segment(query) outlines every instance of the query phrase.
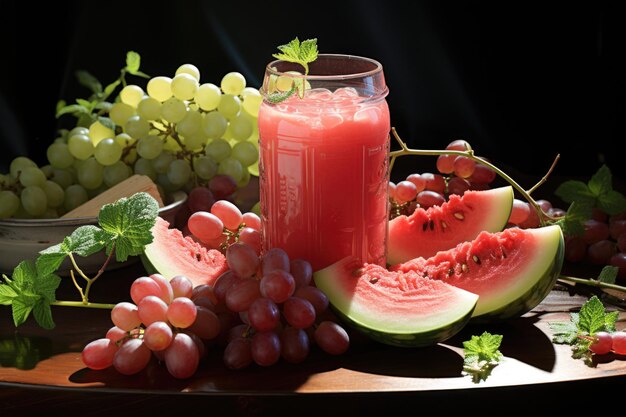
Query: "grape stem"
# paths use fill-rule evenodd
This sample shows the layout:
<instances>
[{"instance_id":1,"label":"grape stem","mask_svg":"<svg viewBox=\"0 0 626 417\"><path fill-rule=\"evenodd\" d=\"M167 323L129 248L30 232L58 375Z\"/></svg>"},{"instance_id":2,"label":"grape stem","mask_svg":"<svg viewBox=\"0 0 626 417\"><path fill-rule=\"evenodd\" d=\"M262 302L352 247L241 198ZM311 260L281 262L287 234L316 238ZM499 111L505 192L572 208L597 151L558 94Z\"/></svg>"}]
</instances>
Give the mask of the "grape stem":
<instances>
[{"instance_id":1,"label":"grape stem","mask_svg":"<svg viewBox=\"0 0 626 417\"><path fill-rule=\"evenodd\" d=\"M592 279L586 279L574 277L563 275L561 275L558 280L560 281L564 281L567 283L572 283L586 285L599 288L610 289L616 290L621 292L626 293L626 287L615 284L610 283Z\"/></svg>"},{"instance_id":2,"label":"grape stem","mask_svg":"<svg viewBox=\"0 0 626 417\"><path fill-rule=\"evenodd\" d=\"M522 187L506 173L490 162L475 156L473 149L469 148L464 151L458 150L425 150L408 148L406 144L399 136L395 128L391 127L392 134L402 149L390 152L390 158L389 171L391 171L397 157L409 155L431 156L446 155L453 155L464 156L476 162L489 167L505 180L529 202L538 214L541 226L545 226L545 221L547 216L536 201L532 198L531 193L535 191L538 187L544 183L553 170L561 155L557 155L550 168L546 174L542 177L540 181L528 190L526 190Z\"/></svg>"},{"instance_id":3,"label":"grape stem","mask_svg":"<svg viewBox=\"0 0 626 417\"><path fill-rule=\"evenodd\" d=\"M110 262L114 253L115 243L113 243L111 250L106 259L93 278L89 278L80 268L76 262L72 252L68 253L74 270L70 271L70 276L81 297L82 302L76 302L83 306L89 307L96 303L90 303L88 299L90 289L93 284L105 271L107 266ZM84 290L77 281L74 271L75 269L78 275L85 279L87 283ZM65 304L54 304L57 305L67 305ZM98 308L105 308L103 307L95 307Z\"/></svg>"},{"instance_id":4,"label":"grape stem","mask_svg":"<svg viewBox=\"0 0 626 417\"><path fill-rule=\"evenodd\" d=\"M56 306L75 307L85 307L101 309L113 309L115 306L115 304L97 303L92 303L90 302L86 303L79 301L56 301L49 304Z\"/></svg>"}]
</instances>

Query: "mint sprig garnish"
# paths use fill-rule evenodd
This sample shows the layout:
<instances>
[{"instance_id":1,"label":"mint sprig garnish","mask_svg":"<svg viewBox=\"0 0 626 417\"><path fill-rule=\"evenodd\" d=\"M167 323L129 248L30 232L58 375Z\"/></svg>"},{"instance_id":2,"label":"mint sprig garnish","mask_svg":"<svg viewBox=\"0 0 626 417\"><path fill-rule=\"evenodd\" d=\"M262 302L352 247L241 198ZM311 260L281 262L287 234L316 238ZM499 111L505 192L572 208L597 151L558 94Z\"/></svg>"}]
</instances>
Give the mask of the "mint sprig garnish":
<instances>
[{"instance_id":1,"label":"mint sprig garnish","mask_svg":"<svg viewBox=\"0 0 626 417\"><path fill-rule=\"evenodd\" d=\"M287 44L278 46L280 53L276 53L271 56L283 61L299 64L304 67L304 76L308 75L309 71L309 64L313 62L317 59L318 55L317 38L305 40L301 42L297 37ZM278 103L285 100L298 91L300 98L303 98L306 87L306 83L304 79L297 79L294 77L292 86L289 90L280 92L272 92L267 96L267 100L272 103Z\"/></svg>"},{"instance_id":2,"label":"mint sprig garnish","mask_svg":"<svg viewBox=\"0 0 626 417\"><path fill-rule=\"evenodd\" d=\"M158 215L158 204L149 194L142 192L127 198L122 198L113 203L105 205L99 211L98 226L88 225L77 228L60 243L41 251L35 261L23 261L16 266L10 278L3 274L3 281L0 285L0 304L12 306L13 321L16 327L24 323L32 312L38 324L47 329L54 327L50 305L79 306L102 308L113 308L111 304L90 303L89 294L92 285L104 272L109 262L114 258L119 262L124 262L131 256L140 254L146 245L152 242L153 238L151 231ZM62 279L56 273L66 258L70 258L73 269L70 270L70 276L81 297L81 301L56 301L56 291ZM108 256L94 277L88 277L79 267L76 257L86 257L104 250ZM79 284L76 276L84 278L85 283L84 287Z\"/></svg>"},{"instance_id":3,"label":"mint sprig garnish","mask_svg":"<svg viewBox=\"0 0 626 417\"><path fill-rule=\"evenodd\" d=\"M601 301L594 295L582 305L578 313L570 313L570 322L550 322L549 325L553 334L553 343L558 344L567 344L572 346L572 357L576 359L582 359L589 366L594 366L592 356L592 352L588 349L593 342L593 336L597 333L602 331L611 333L616 331L615 324L619 315L618 311L607 312Z\"/></svg>"},{"instance_id":4,"label":"mint sprig garnish","mask_svg":"<svg viewBox=\"0 0 626 417\"><path fill-rule=\"evenodd\" d=\"M486 380L494 367L498 365L503 355L499 350L503 337L502 335L493 335L485 331L481 336L472 336L470 340L463 342L464 352L464 362L463 371L467 374L472 376L472 380L476 383Z\"/></svg>"}]
</instances>

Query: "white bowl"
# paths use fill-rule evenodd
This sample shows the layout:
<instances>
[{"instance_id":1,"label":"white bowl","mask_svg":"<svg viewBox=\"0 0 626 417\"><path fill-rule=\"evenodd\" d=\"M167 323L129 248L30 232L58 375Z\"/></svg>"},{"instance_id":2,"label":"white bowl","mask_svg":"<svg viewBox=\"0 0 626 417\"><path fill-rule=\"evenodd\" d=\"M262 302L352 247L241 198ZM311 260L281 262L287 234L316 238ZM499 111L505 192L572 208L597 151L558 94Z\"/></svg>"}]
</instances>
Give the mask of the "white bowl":
<instances>
[{"instance_id":1,"label":"white bowl","mask_svg":"<svg viewBox=\"0 0 626 417\"><path fill-rule=\"evenodd\" d=\"M29 259L35 260L40 251L59 243L77 228L86 225L98 225L97 217L87 217L83 218L31 219L0 219L0 272L10 276L13 270L21 261ZM159 216L173 224L177 211L186 200L187 196L184 192L177 192L172 195L171 203L159 209ZM76 257L77 265L86 273L94 274L102 266L106 258L104 250L88 257ZM106 269L115 269L137 261L138 257L130 257L127 262L121 263L111 261ZM67 258L58 270L58 275L69 275L70 263Z\"/></svg>"}]
</instances>

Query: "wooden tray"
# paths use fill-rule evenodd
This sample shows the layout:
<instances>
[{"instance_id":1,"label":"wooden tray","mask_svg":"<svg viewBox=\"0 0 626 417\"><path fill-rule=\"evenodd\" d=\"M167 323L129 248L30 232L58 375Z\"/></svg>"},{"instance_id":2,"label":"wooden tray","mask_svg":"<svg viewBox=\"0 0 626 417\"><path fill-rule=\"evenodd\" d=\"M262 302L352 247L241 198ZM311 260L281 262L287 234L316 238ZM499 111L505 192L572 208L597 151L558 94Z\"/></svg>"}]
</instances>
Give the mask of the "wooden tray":
<instances>
[{"instance_id":1,"label":"wooden tray","mask_svg":"<svg viewBox=\"0 0 626 417\"><path fill-rule=\"evenodd\" d=\"M295 406L300 408L294 416L331 410L357 411L362 415L388 409L390 404L434 401L442 409L450 410L466 398L487 398L505 405L520 392L531 392L535 399L538 392L551 396L555 389L571 390L577 387L587 390L609 384L626 382L626 357L607 355L592 368L571 357L570 346L552 344L548 322L569 320L569 312L578 310L587 297L555 289L544 302L524 317L496 325L469 325L453 338L432 347L417 349L396 348L378 344L354 333L350 350L346 355L333 357L315 349L303 364L293 365L282 362L266 369L256 365L241 371L230 371L223 366L219 347L214 347L206 361L192 379L178 380L170 376L163 366L153 361L146 370L135 376L121 376L115 370L91 371L82 365L80 353L85 344L104 335L111 324L108 311L54 306L53 313L57 327L50 332L37 327L32 319L16 330L12 324L9 307L0 307L0 403L12 416L16 410L57 407L71 399L76 404L87 404L92 414L106 404L109 416L116 404L123 409L119 395L130 396L136 401L158 408L175 396L177 407L191 406L201 401L232 414L258 415L257 410L272 412ZM485 331L504 335L501 350L505 357L484 382L476 383L462 373L462 342ZM133 279L145 273L136 263L123 270L106 273L94 288L93 300L116 303L128 297L128 289ZM75 300L66 280L59 292ZM626 313L621 312L618 328L625 327ZM515 407L531 407L533 403L525 402ZM589 383L578 386L575 381Z\"/></svg>"}]
</instances>

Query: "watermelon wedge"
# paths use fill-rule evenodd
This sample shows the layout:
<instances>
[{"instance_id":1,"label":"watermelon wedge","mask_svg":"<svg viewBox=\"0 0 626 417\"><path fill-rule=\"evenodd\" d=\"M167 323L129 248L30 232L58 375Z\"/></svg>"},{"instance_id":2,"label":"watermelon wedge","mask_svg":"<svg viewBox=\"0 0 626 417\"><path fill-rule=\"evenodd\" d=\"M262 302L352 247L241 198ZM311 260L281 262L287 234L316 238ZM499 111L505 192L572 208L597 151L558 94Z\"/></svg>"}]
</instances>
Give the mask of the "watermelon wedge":
<instances>
[{"instance_id":1,"label":"watermelon wedge","mask_svg":"<svg viewBox=\"0 0 626 417\"><path fill-rule=\"evenodd\" d=\"M451 195L448 201L440 206L434 206L425 210L419 207L409 216L401 215L389 221L387 263L393 265L419 257L428 258L443 250L453 248L459 243L473 240L481 231L495 232L500 231L506 226L512 207L514 196L512 186L506 186L480 191L466 191L463 196Z\"/></svg>"},{"instance_id":2,"label":"watermelon wedge","mask_svg":"<svg viewBox=\"0 0 626 417\"><path fill-rule=\"evenodd\" d=\"M501 320L517 317L529 311L537 305L548 295L560 273L564 255L564 243L561 227L554 225L529 229L510 228L498 233L483 232L471 242L461 243L452 249L440 252L427 259L419 258L391 267L393 271L406 273L413 272L425 277L447 283L479 295L479 300L473 314L474 318L486 321Z\"/></svg>"},{"instance_id":3,"label":"watermelon wedge","mask_svg":"<svg viewBox=\"0 0 626 417\"><path fill-rule=\"evenodd\" d=\"M373 339L389 345L407 347L415 347L431 345L447 339L457 333L469 320L478 300L478 296L440 281L427 279L415 272L392 272L380 266L372 264L359 265L353 258L347 257L314 274L315 285L327 295L334 310L342 319Z\"/></svg>"}]
</instances>

